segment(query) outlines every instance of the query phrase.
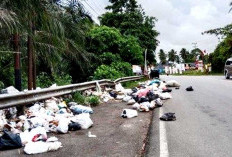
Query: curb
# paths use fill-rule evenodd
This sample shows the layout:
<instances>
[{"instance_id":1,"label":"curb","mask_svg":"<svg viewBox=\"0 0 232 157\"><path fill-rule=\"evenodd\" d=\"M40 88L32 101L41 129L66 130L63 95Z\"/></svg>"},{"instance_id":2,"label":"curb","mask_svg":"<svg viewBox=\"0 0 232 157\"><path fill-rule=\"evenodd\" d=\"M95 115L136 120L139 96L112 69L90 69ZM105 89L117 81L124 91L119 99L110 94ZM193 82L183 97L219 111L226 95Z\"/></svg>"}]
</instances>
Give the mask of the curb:
<instances>
[{"instance_id":1,"label":"curb","mask_svg":"<svg viewBox=\"0 0 232 157\"><path fill-rule=\"evenodd\" d=\"M147 131L145 139L143 141L142 150L141 148L140 155L141 157L145 157L147 149L148 143L149 143L151 128L153 120L154 114L155 109L149 114L151 115L150 120L149 126Z\"/></svg>"}]
</instances>

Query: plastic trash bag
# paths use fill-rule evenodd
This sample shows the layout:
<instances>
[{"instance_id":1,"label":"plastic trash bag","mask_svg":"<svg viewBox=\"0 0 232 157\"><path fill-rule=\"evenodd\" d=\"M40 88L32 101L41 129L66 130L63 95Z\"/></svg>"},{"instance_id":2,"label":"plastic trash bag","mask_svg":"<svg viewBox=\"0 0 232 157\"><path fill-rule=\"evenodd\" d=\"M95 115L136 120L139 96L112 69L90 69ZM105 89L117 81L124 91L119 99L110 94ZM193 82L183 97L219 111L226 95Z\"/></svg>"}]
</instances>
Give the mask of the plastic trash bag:
<instances>
[{"instance_id":1,"label":"plastic trash bag","mask_svg":"<svg viewBox=\"0 0 232 157\"><path fill-rule=\"evenodd\" d=\"M80 105L74 105L76 106L71 106L70 108L74 115L84 113L88 113L93 114L93 112L92 108L86 106Z\"/></svg>"},{"instance_id":2,"label":"plastic trash bag","mask_svg":"<svg viewBox=\"0 0 232 157\"><path fill-rule=\"evenodd\" d=\"M177 81L173 80L169 80L171 81L167 81L166 85L170 87L180 87L180 85Z\"/></svg>"},{"instance_id":3,"label":"plastic trash bag","mask_svg":"<svg viewBox=\"0 0 232 157\"><path fill-rule=\"evenodd\" d=\"M13 86L9 86L11 87L7 87L6 89L2 89L1 92L1 94L16 94L20 92L15 88Z\"/></svg>"},{"instance_id":4,"label":"plastic trash bag","mask_svg":"<svg viewBox=\"0 0 232 157\"><path fill-rule=\"evenodd\" d=\"M156 106L158 107L162 107L163 105L163 103L161 99L159 98L158 97L155 101Z\"/></svg>"},{"instance_id":5,"label":"plastic trash bag","mask_svg":"<svg viewBox=\"0 0 232 157\"><path fill-rule=\"evenodd\" d=\"M36 154L43 153L51 151L53 151L57 150L62 147L62 146L61 142L55 141L57 142L44 142L41 141L37 142L31 142L25 145L24 152L27 154Z\"/></svg>"},{"instance_id":6,"label":"plastic trash bag","mask_svg":"<svg viewBox=\"0 0 232 157\"><path fill-rule=\"evenodd\" d=\"M166 113L160 117L160 120L169 121L175 121L176 120L175 113Z\"/></svg>"},{"instance_id":7,"label":"plastic trash bag","mask_svg":"<svg viewBox=\"0 0 232 157\"><path fill-rule=\"evenodd\" d=\"M81 128L80 124L75 122L71 122L70 124L69 122L68 129L70 131L74 131L82 129Z\"/></svg>"},{"instance_id":8,"label":"plastic trash bag","mask_svg":"<svg viewBox=\"0 0 232 157\"><path fill-rule=\"evenodd\" d=\"M23 132L21 134L20 132L20 137L23 144L25 144L29 142L32 142L33 138L37 135L39 134L44 136L42 137L45 139L47 139L47 135L46 130L44 127L38 127L36 128L29 130L31 131L27 130Z\"/></svg>"},{"instance_id":9,"label":"plastic trash bag","mask_svg":"<svg viewBox=\"0 0 232 157\"><path fill-rule=\"evenodd\" d=\"M138 116L138 112L136 110L128 109L124 109L122 112L121 117L126 118L130 118L137 117Z\"/></svg>"},{"instance_id":10,"label":"plastic trash bag","mask_svg":"<svg viewBox=\"0 0 232 157\"><path fill-rule=\"evenodd\" d=\"M191 87L193 86L190 86L186 88L186 91L193 91L195 90Z\"/></svg>"},{"instance_id":11,"label":"plastic trash bag","mask_svg":"<svg viewBox=\"0 0 232 157\"><path fill-rule=\"evenodd\" d=\"M87 113L84 113L77 115L70 120L77 123L79 123L82 129L87 129L93 125L93 123L91 119L90 120L90 115Z\"/></svg>"},{"instance_id":12,"label":"plastic trash bag","mask_svg":"<svg viewBox=\"0 0 232 157\"><path fill-rule=\"evenodd\" d=\"M127 103L127 105L132 105L137 102L133 99L130 99Z\"/></svg>"},{"instance_id":13,"label":"plastic trash bag","mask_svg":"<svg viewBox=\"0 0 232 157\"><path fill-rule=\"evenodd\" d=\"M147 93L151 90L149 89L142 89L140 90L139 90L137 95L138 95L139 98L147 96Z\"/></svg>"},{"instance_id":14,"label":"plastic trash bag","mask_svg":"<svg viewBox=\"0 0 232 157\"><path fill-rule=\"evenodd\" d=\"M158 96L162 99L161 100L171 99L172 97L170 93L162 93Z\"/></svg>"},{"instance_id":15,"label":"plastic trash bag","mask_svg":"<svg viewBox=\"0 0 232 157\"><path fill-rule=\"evenodd\" d=\"M117 96L117 94L115 92L111 91L109 93L111 97L116 98Z\"/></svg>"},{"instance_id":16,"label":"plastic trash bag","mask_svg":"<svg viewBox=\"0 0 232 157\"><path fill-rule=\"evenodd\" d=\"M160 96L156 94L154 94L154 93L150 91L150 92L147 93L147 98L148 98L150 102L158 98Z\"/></svg>"},{"instance_id":17,"label":"plastic trash bag","mask_svg":"<svg viewBox=\"0 0 232 157\"><path fill-rule=\"evenodd\" d=\"M141 97L138 102L138 103L149 102L149 99L146 97Z\"/></svg>"},{"instance_id":18,"label":"plastic trash bag","mask_svg":"<svg viewBox=\"0 0 232 157\"><path fill-rule=\"evenodd\" d=\"M164 93L168 93L172 92L172 89L169 89L167 88L162 91Z\"/></svg>"},{"instance_id":19,"label":"plastic trash bag","mask_svg":"<svg viewBox=\"0 0 232 157\"><path fill-rule=\"evenodd\" d=\"M132 104L132 108L138 110L140 106L140 104L136 103L133 105Z\"/></svg>"},{"instance_id":20,"label":"plastic trash bag","mask_svg":"<svg viewBox=\"0 0 232 157\"><path fill-rule=\"evenodd\" d=\"M4 150L13 149L21 148L22 147L22 143L19 135L15 134L13 134L5 130L2 132L4 132L3 136L0 137L0 150Z\"/></svg>"},{"instance_id":21,"label":"plastic trash bag","mask_svg":"<svg viewBox=\"0 0 232 157\"><path fill-rule=\"evenodd\" d=\"M130 96L125 96L123 99L124 102L127 102L131 99L133 98Z\"/></svg>"},{"instance_id":22,"label":"plastic trash bag","mask_svg":"<svg viewBox=\"0 0 232 157\"><path fill-rule=\"evenodd\" d=\"M141 103L139 107L139 111L142 112L149 112L149 106L148 108L147 103L150 103L148 102L143 102L145 103Z\"/></svg>"},{"instance_id":23,"label":"plastic trash bag","mask_svg":"<svg viewBox=\"0 0 232 157\"><path fill-rule=\"evenodd\" d=\"M67 133L69 128L68 126L70 122L70 120L65 118L63 120L62 118L59 122L59 125L57 127L57 132L60 133Z\"/></svg>"},{"instance_id":24,"label":"plastic trash bag","mask_svg":"<svg viewBox=\"0 0 232 157\"><path fill-rule=\"evenodd\" d=\"M149 84L149 85L158 84L159 85L160 84L160 80L156 79L154 80L152 80Z\"/></svg>"},{"instance_id":25,"label":"plastic trash bag","mask_svg":"<svg viewBox=\"0 0 232 157\"><path fill-rule=\"evenodd\" d=\"M55 100L51 99L45 101L45 106L47 110L52 110L50 111L56 112L60 109L59 108Z\"/></svg>"}]
</instances>

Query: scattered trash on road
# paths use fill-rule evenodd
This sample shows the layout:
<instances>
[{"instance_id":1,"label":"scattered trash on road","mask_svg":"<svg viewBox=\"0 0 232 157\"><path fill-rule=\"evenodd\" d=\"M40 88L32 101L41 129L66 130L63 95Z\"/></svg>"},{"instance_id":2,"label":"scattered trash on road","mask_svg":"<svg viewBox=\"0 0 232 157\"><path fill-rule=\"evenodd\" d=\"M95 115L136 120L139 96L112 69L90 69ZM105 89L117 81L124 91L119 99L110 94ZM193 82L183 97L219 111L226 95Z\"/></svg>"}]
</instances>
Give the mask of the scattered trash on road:
<instances>
[{"instance_id":1,"label":"scattered trash on road","mask_svg":"<svg viewBox=\"0 0 232 157\"><path fill-rule=\"evenodd\" d=\"M90 131L88 133L88 137L92 138L96 138L97 136L96 135L92 135Z\"/></svg>"},{"instance_id":2,"label":"scattered trash on road","mask_svg":"<svg viewBox=\"0 0 232 157\"><path fill-rule=\"evenodd\" d=\"M193 86L190 86L186 88L186 91L193 91L195 90L191 87Z\"/></svg>"},{"instance_id":3,"label":"scattered trash on road","mask_svg":"<svg viewBox=\"0 0 232 157\"><path fill-rule=\"evenodd\" d=\"M130 118L137 117L138 116L138 112L136 110L128 109L124 109L122 112L121 117L126 118Z\"/></svg>"},{"instance_id":4,"label":"scattered trash on road","mask_svg":"<svg viewBox=\"0 0 232 157\"><path fill-rule=\"evenodd\" d=\"M175 113L166 113L160 117L160 120L169 121L175 121L176 119Z\"/></svg>"}]
</instances>

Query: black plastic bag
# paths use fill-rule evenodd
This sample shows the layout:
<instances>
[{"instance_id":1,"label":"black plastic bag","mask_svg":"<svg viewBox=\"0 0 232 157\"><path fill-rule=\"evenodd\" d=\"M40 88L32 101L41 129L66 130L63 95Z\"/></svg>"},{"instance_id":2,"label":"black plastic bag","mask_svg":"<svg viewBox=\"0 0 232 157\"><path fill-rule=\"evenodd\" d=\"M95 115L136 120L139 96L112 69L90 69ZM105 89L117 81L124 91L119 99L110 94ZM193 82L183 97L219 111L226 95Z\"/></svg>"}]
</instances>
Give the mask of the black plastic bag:
<instances>
[{"instance_id":1,"label":"black plastic bag","mask_svg":"<svg viewBox=\"0 0 232 157\"><path fill-rule=\"evenodd\" d=\"M135 93L139 90L135 87L133 88L132 89L132 93Z\"/></svg>"},{"instance_id":2,"label":"black plastic bag","mask_svg":"<svg viewBox=\"0 0 232 157\"><path fill-rule=\"evenodd\" d=\"M138 103L149 102L149 99L145 97L141 97L138 102Z\"/></svg>"},{"instance_id":3,"label":"black plastic bag","mask_svg":"<svg viewBox=\"0 0 232 157\"><path fill-rule=\"evenodd\" d=\"M150 102L160 97L159 96L158 94L154 94L154 93L150 91L150 92L147 93L147 98L149 99L149 103Z\"/></svg>"},{"instance_id":4,"label":"black plastic bag","mask_svg":"<svg viewBox=\"0 0 232 157\"><path fill-rule=\"evenodd\" d=\"M160 117L160 120L169 121L175 121L176 120L175 113L166 113Z\"/></svg>"},{"instance_id":5,"label":"black plastic bag","mask_svg":"<svg viewBox=\"0 0 232 157\"><path fill-rule=\"evenodd\" d=\"M21 148L22 146L22 144L20 136L16 134L13 134L8 131L4 130L3 132L4 132L3 136L0 137L0 150L5 150L14 149Z\"/></svg>"},{"instance_id":6,"label":"black plastic bag","mask_svg":"<svg viewBox=\"0 0 232 157\"><path fill-rule=\"evenodd\" d=\"M137 103L139 100L139 99L137 95L132 95L132 97Z\"/></svg>"},{"instance_id":7,"label":"black plastic bag","mask_svg":"<svg viewBox=\"0 0 232 157\"><path fill-rule=\"evenodd\" d=\"M81 128L80 124L75 122L71 122L68 126L68 130L71 131L81 130Z\"/></svg>"},{"instance_id":8,"label":"black plastic bag","mask_svg":"<svg viewBox=\"0 0 232 157\"><path fill-rule=\"evenodd\" d=\"M162 93L164 93L168 92L168 93L172 92L172 89L168 89L168 88L162 91Z\"/></svg>"},{"instance_id":9,"label":"black plastic bag","mask_svg":"<svg viewBox=\"0 0 232 157\"><path fill-rule=\"evenodd\" d=\"M194 89L193 90L192 86L190 86L186 88L186 91L193 91Z\"/></svg>"},{"instance_id":10,"label":"black plastic bag","mask_svg":"<svg viewBox=\"0 0 232 157\"><path fill-rule=\"evenodd\" d=\"M115 92L111 91L109 93L111 97L116 98L117 96L117 94Z\"/></svg>"}]
</instances>

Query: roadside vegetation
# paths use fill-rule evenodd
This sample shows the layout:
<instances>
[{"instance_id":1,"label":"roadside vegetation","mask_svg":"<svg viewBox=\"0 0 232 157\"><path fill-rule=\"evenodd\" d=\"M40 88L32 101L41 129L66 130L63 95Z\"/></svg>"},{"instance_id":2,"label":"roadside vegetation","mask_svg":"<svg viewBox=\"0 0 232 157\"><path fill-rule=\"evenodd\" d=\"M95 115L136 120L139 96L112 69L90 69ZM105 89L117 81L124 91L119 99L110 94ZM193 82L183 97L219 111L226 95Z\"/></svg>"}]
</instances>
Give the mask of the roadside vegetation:
<instances>
[{"instance_id":1,"label":"roadside vegetation","mask_svg":"<svg viewBox=\"0 0 232 157\"><path fill-rule=\"evenodd\" d=\"M144 77L145 78L135 81L131 81L122 83L122 86L125 88L130 88L130 89L138 86L140 82L144 82L148 80L148 78Z\"/></svg>"},{"instance_id":2,"label":"roadside vegetation","mask_svg":"<svg viewBox=\"0 0 232 157\"><path fill-rule=\"evenodd\" d=\"M27 88L30 90L37 87L48 87L54 83L61 85L80 82L97 79L115 79L119 77L128 76L132 75L132 64L140 65L144 63L144 52L147 48L147 53L148 63L156 64L154 53L158 44L157 37L159 33L155 29L156 18L147 16L142 7L137 4L136 0L109 0L110 4L106 7L108 11L99 17L100 25L96 24L88 13L84 8L80 0L67 0L65 3L60 0L3 0L0 7L0 89L13 85L19 90Z\"/></svg>"}]
</instances>

